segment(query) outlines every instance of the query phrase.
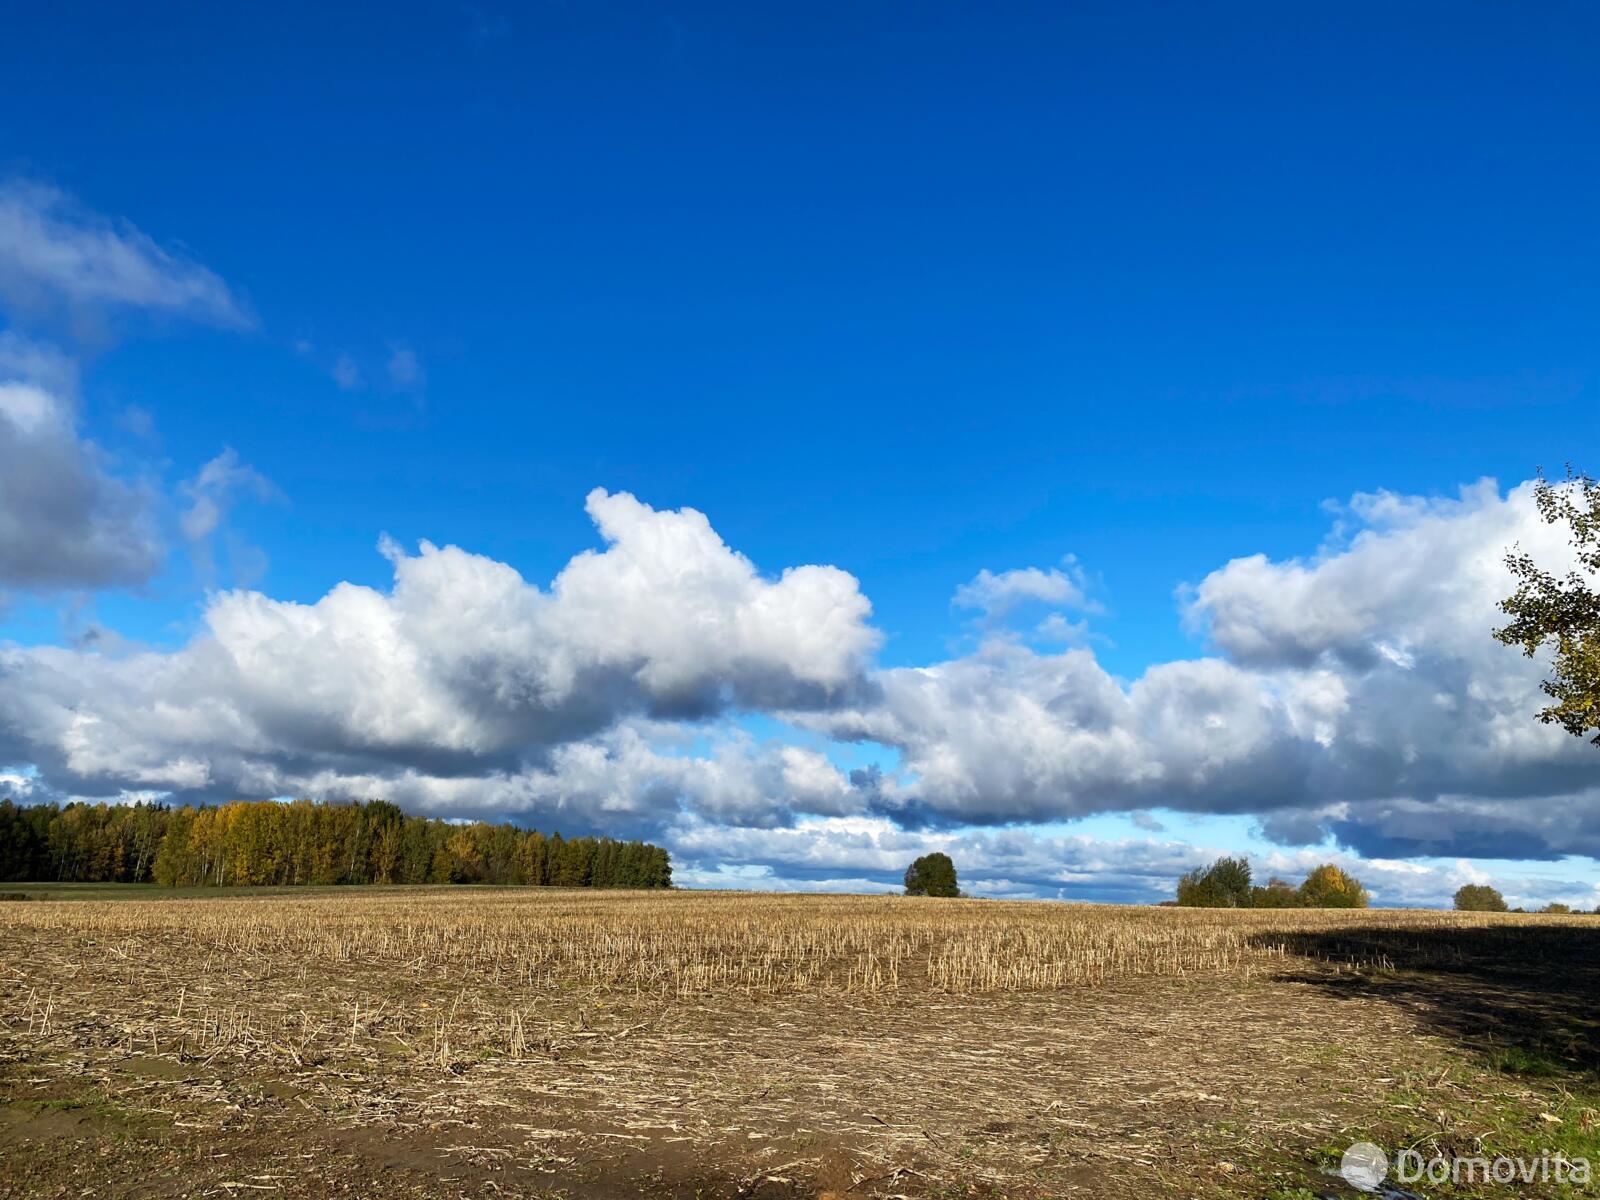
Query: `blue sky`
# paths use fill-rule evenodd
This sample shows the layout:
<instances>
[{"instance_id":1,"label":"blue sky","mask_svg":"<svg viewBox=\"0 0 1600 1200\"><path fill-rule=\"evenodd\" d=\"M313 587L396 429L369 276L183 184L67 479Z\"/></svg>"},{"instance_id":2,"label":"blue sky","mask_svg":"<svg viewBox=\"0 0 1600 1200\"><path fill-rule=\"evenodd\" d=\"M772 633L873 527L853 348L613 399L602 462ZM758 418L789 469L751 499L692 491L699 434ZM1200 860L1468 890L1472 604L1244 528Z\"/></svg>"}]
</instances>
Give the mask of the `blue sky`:
<instances>
[{"instance_id":1,"label":"blue sky","mask_svg":"<svg viewBox=\"0 0 1600 1200\"><path fill-rule=\"evenodd\" d=\"M1535 467L1595 459L1600 272L1596 271L1597 16L1587 6L1007 6L439 5L364 7L212 5L149 11L70 3L11 14L0 60L12 100L0 116L0 174L55 233L105 233L170 284L214 279L225 301L100 294L36 256L0 264L6 330L73 363L80 383L58 392L91 469L148 508L151 569L56 584L1 577L0 635L19 653L97 638L96 654L183 653L207 632L208 594L234 587L309 606L344 580L388 592L395 574L377 539L458 545L545 588L579 552L604 545L583 505L590 488L630 493L657 513L691 507L768 578L805 563L837 567L872 604L855 679L977 658L1008 637L1038 656L1084 653L1124 691L1154 666L1211 658L1261 673L1275 704L1318 654L1353 688L1348 646L1329 642L1266 664L1248 637L1216 638L1214 621L1264 609L1235 572L1197 609L1189 592L1235 559L1265 555L1280 603L1291 562L1334 564L1318 585L1349 599L1337 557L1359 530L1439 541L1350 500L1378 492L1466 506L1428 519L1505 529L1458 492L1488 476L1508 511ZM1509 829L1545 803L1584 838L1522 837L1523 871L1600 882L1589 848L1600 757L1552 742L1475 798L1462 779L1317 770L1315 806L1391 804L1384 818L1321 816L1321 842L1261 840L1252 823L1311 777L1228 760L1148 788L1085 782L1084 749L1038 749L1056 774L993 784L974 766L939 801L917 765L958 757L951 722L906 733L908 710L850 708L837 691L804 709L742 698L685 722L653 692L570 741L496 744L489 772L548 772L523 811L458 788L416 791L412 804L673 834L686 821L756 830L863 821L869 841L1008 827L1045 840L1082 834L1280 853L1316 848L1459 871L1485 847L1467 835L1422 854L1391 806L1504 804ZM549 763L562 745L617 758L616 729L635 722L651 746L691 758L731 739L814 748L843 771L876 765L897 779L858 805L810 813L755 783L770 809L730 816L686 798L597 805ZM191 730L139 768L72 760L34 709L9 715L15 773L65 796L183 790L175 762L209 762L206 789L260 790ZM951 603L963 583L1028 567L1071 582L984 610ZM1476 696L1472 680L1522 670L1490 649L1443 652L1434 694ZM1368 639L1426 667L1433 643L1401 599ZM351 763L302 759L273 778L338 794ZM357 777L382 780L414 751L367 739ZM1029 859L1017 890L1042 895L1056 849ZM819 835L815 873L848 882L853 868ZM1106 871L1106 895L1153 895L1149 876ZM1080 630L1048 644L1033 632L1051 610ZM183 528L201 493L218 507L199 538ZM1059 716L1079 685L1055 684L1039 705ZM774 884L803 878L793 860L758 864ZM1368 745L1343 728L1324 745L1299 724L1304 746ZM1149 830L1119 812L1179 810ZM872 737L893 715L900 743Z\"/></svg>"}]
</instances>

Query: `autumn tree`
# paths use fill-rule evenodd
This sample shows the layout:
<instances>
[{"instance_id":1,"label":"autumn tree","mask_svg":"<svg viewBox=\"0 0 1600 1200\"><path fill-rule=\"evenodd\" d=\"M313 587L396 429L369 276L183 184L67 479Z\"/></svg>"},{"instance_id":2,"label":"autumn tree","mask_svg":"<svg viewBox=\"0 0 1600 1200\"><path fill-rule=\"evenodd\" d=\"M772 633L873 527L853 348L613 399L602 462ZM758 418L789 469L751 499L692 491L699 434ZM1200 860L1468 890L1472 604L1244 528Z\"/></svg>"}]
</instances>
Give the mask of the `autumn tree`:
<instances>
[{"instance_id":1,"label":"autumn tree","mask_svg":"<svg viewBox=\"0 0 1600 1200\"><path fill-rule=\"evenodd\" d=\"M1369 893L1358 880L1334 864L1324 864L1313 869L1298 890L1297 897L1301 906L1319 908L1367 908L1370 899Z\"/></svg>"},{"instance_id":2,"label":"autumn tree","mask_svg":"<svg viewBox=\"0 0 1600 1200\"><path fill-rule=\"evenodd\" d=\"M1550 525L1566 525L1579 567L1560 576L1535 562L1530 553L1516 546L1505 560L1517 584L1515 591L1499 607L1511 620L1493 633L1503 643L1519 647L1530 658L1548 646L1552 651L1550 676L1540 685L1552 702L1538 713L1540 721L1558 725L1575 736L1587 736L1600 746L1600 484L1568 467L1565 481L1554 485L1541 476L1535 486L1535 499L1541 518Z\"/></svg>"}]
</instances>

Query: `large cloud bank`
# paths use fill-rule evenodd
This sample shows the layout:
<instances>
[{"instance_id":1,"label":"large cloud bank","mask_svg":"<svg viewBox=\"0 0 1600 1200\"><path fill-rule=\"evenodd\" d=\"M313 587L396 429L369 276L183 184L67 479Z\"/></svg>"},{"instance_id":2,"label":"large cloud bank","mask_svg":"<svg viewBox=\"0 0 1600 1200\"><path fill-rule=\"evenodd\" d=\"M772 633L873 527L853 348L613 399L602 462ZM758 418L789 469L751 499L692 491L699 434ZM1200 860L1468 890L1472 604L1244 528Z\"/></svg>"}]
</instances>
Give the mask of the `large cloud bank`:
<instances>
[{"instance_id":1,"label":"large cloud bank","mask_svg":"<svg viewBox=\"0 0 1600 1200\"><path fill-rule=\"evenodd\" d=\"M1448 501L1381 495L1358 496L1342 516L1355 533L1306 560L1275 562L1256 556L1231 561L1188 590L1185 617L1216 649L1216 656L1158 664L1127 684L1111 677L1086 648L1046 656L1015 640L994 639L965 659L879 673L880 702L805 719L836 737L867 740L898 748L906 776L881 788L878 802L924 821L1029 821L1156 805L1197 811L1263 814L1267 831L1289 841L1310 842L1331 831L1370 852L1523 855L1600 852L1600 759L1590 747L1536 721L1542 666L1500 646L1490 636L1511 581L1502 559L1514 542L1554 565L1574 561L1559 531L1539 522L1527 484L1504 496L1487 481Z\"/></svg>"},{"instance_id":2,"label":"large cloud bank","mask_svg":"<svg viewBox=\"0 0 1600 1200\"><path fill-rule=\"evenodd\" d=\"M576 555L547 588L525 581L512 567L454 547L384 548L395 574L388 591L342 584L312 605L286 602L247 590L212 597L202 634L176 652L11 647L0 652L0 763L31 763L30 788L80 796L152 789L184 796L390 796L418 810L449 814L528 812L593 827L668 831L685 850L706 837L816 838L829 821L875 820L920 839L962 827L1037 822L1154 807L1259 816L1268 835L1292 846L1329 836L1371 856L1600 854L1600 754L1536 720L1541 667L1492 641L1496 602L1510 587L1502 555L1515 542L1556 563L1568 554L1560 534L1539 522L1526 484L1506 494L1484 482L1449 500L1362 495L1341 516L1342 535L1305 560L1235 559L1186 590L1183 615L1214 653L1153 666L1131 682L1112 677L1084 647L1049 654L994 626L970 655L921 668L879 668L869 604L851 576L831 566L800 566L769 576L724 543L698 511L658 511L628 495L593 491L587 504L605 547ZM961 597L1078 604L1082 593L1046 573L981 576ZM847 774L820 750L832 738L886 765ZM756 739L733 722L748 713L775 716L796 736Z\"/></svg>"},{"instance_id":3,"label":"large cloud bank","mask_svg":"<svg viewBox=\"0 0 1600 1200\"><path fill-rule=\"evenodd\" d=\"M610 772L627 757L627 720L701 721L731 711L828 708L861 691L877 635L867 622L870 608L851 577L831 567L801 566L770 580L722 542L699 512L656 512L631 497L596 490L587 507L608 547L576 556L546 591L528 583L511 567L464 551L425 543L414 556L385 542L396 578L387 593L345 583L311 605L282 602L252 591L221 592L207 606L204 634L177 652L100 653L54 648L0 651L0 760L30 760L53 787L80 793L130 786L212 795L300 792L352 795L399 788L422 807L513 807L553 771L571 769L577 782L594 776L592 738L605 735Z\"/></svg>"}]
</instances>

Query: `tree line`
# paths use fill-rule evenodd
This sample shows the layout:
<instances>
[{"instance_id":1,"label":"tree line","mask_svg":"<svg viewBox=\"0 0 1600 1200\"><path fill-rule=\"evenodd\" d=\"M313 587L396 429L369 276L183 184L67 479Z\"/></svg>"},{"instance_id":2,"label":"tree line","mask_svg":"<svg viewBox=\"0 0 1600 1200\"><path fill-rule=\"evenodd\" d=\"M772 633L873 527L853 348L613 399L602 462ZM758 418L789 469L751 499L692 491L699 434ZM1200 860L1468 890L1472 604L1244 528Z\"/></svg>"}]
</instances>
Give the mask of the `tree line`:
<instances>
[{"instance_id":1,"label":"tree line","mask_svg":"<svg viewBox=\"0 0 1600 1200\"><path fill-rule=\"evenodd\" d=\"M1366 908L1370 901L1369 893L1357 879L1333 864L1324 864L1313 869L1298 887L1274 876L1265 886L1253 886L1251 867L1244 857L1223 857L1205 868L1198 868L1180 878L1177 889L1177 906L1280 909L1285 908Z\"/></svg>"},{"instance_id":2,"label":"tree line","mask_svg":"<svg viewBox=\"0 0 1600 1200\"><path fill-rule=\"evenodd\" d=\"M542 834L507 824L459 823L408 815L388 801L329 805L313 802L238 801L208 807L174 807L158 804L19 804L0 799L0 881L34 881L152 883L171 886L475 883L610 888L670 888L671 868L667 850L645 842Z\"/></svg>"},{"instance_id":3,"label":"tree line","mask_svg":"<svg viewBox=\"0 0 1600 1200\"><path fill-rule=\"evenodd\" d=\"M1530 911L1522 907L1511 908L1500 891L1490 885L1468 884L1458 888L1453 897L1453 908L1458 911L1483 912L1503 912L1523 913ZM1545 914L1558 914L1563 915L1586 912L1560 902L1551 902L1534 911ZM1594 913L1600 916L1600 907Z\"/></svg>"}]
</instances>

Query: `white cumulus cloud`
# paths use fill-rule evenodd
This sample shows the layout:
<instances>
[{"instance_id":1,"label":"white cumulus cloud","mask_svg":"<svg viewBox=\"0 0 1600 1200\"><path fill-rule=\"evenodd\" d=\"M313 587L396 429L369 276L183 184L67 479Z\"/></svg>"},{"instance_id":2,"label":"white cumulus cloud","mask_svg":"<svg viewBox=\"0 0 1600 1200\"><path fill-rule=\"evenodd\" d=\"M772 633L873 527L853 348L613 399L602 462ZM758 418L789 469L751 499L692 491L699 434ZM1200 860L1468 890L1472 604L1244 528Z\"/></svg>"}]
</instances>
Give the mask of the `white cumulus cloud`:
<instances>
[{"instance_id":1,"label":"white cumulus cloud","mask_svg":"<svg viewBox=\"0 0 1600 1200\"><path fill-rule=\"evenodd\" d=\"M871 609L850 576L830 567L802 566L771 579L725 545L698 511L656 512L628 495L594 491L587 504L607 547L576 556L545 591L502 562L425 542L414 555L386 542L395 577L390 591L341 584L314 604L296 604L242 589L218 594L207 605L204 634L176 652L107 653L62 648L0 649L0 762L31 761L64 792L132 786L257 795L296 789L344 794L343 779L377 787L385 780L456 780L423 796L431 808L493 804L498 791L538 782L540 772L579 767L593 740L631 716L697 720L730 711L827 705L860 687L878 636L866 621ZM778 759L760 789L731 779L720 793L723 805L794 803L792 796L820 786L804 755Z\"/></svg>"},{"instance_id":2,"label":"white cumulus cloud","mask_svg":"<svg viewBox=\"0 0 1600 1200\"><path fill-rule=\"evenodd\" d=\"M1024 603L1035 602L1057 607L1084 607L1086 600L1081 580L1058 569L1043 570L1037 567L1027 567L996 573L983 569L971 580L956 589L952 602L957 607L980 610L992 617L1002 616Z\"/></svg>"},{"instance_id":3,"label":"white cumulus cloud","mask_svg":"<svg viewBox=\"0 0 1600 1200\"><path fill-rule=\"evenodd\" d=\"M575 827L668 831L687 840L698 828L740 830L772 860L790 831L832 820L830 847L863 820L919 840L981 836L987 854L1007 845L1004 825L1153 809L1255 815L1265 835L1289 847L1337 842L1374 860L1600 854L1600 754L1536 720L1542 667L1493 641L1497 602L1512 586L1502 556L1514 541L1559 564L1566 547L1538 518L1527 484L1505 493L1481 483L1446 501L1360 496L1347 511L1356 532L1306 560L1243 559L1223 565L1187 592L1186 618L1212 642L1208 655L1153 664L1133 679L1117 678L1083 645L1047 654L1001 634L967 654L925 666L875 667L879 637L855 578L831 566L801 566L768 575L723 542L699 511L658 511L629 495L595 490L586 504L605 546L576 555L546 588L528 582L511 566L456 547L384 545L395 575L386 591L343 583L310 605L238 589L210 599L203 634L175 652L14 647L0 651L0 763L34 763L47 786L70 795L152 787L199 795L389 796L420 812L548 814ZM1002 861L990 881L1052 883L1034 866ZM779 719L764 741L728 722L751 712ZM851 760L870 765L846 774L827 741L855 743ZM1023 590L1066 596L1045 572ZM838 860L859 875L867 858Z\"/></svg>"}]
</instances>

